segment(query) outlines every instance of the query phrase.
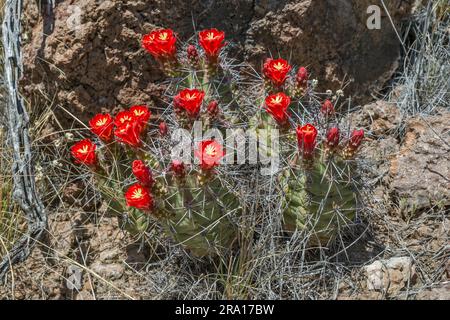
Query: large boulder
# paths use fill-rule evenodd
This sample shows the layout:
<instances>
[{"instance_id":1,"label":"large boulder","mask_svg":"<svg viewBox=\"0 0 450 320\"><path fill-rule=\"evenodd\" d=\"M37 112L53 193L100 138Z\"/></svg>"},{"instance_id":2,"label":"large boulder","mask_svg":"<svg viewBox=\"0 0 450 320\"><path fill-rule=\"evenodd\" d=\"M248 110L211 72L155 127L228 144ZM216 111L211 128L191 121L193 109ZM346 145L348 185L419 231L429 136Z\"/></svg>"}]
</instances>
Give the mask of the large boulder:
<instances>
[{"instance_id":1,"label":"large boulder","mask_svg":"<svg viewBox=\"0 0 450 320\"><path fill-rule=\"evenodd\" d=\"M51 14L45 6L39 11L36 1L27 1L25 6L24 33L25 44L24 51L24 78L22 82L27 96L31 99L42 93L46 94L49 101L59 103L71 113L85 121L94 113L137 103L162 103L160 98L163 88L156 84L163 78L152 58L141 49L140 40L142 35L159 26L170 27L177 31L181 40L187 40L195 30L214 26L225 30L228 39L234 43L232 49L238 58L247 58L259 70L263 59L271 55L288 58L293 63L310 67L314 78L320 79L321 89L336 89L349 82L345 92L358 97L360 101L369 99L372 91L379 88L390 78L397 65L400 49L400 45L390 20L384 11L382 15L381 29L369 30L365 24L369 16L367 9L372 3L368 0L325 0L321 1L301 0L282 1L268 0L190 1L170 0L133 1L59 0ZM407 15L411 8L405 1L387 1L390 16L396 25Z\"/></svg>"}]
</instances>

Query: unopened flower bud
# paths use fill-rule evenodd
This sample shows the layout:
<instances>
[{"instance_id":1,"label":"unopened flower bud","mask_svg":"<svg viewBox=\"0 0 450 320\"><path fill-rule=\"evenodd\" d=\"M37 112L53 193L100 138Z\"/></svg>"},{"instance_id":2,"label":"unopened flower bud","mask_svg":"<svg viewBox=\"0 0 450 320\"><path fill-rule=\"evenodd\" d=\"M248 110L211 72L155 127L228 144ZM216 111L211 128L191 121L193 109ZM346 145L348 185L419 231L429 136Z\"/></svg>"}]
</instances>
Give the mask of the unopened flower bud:
<instances>
[{"instance_id":1,"label":"unopened flower bud","mask_svg":"<svg viewBox=\"0 0 450 320\"><path fill-rule=\"evenodd\" d=\"M197 65L199 61L199 54L197 48L193 45L189 45L187 48L187 55L189 63L193 66Z\"/></svg>"},{"instance_id":2,"label":"unopened flower bud","mask_svg":"<svg viewBox=\"0 0 450 320\"><path fill-rule=\"evenodd\" d=\"M183 177L185 174L185 167L184 163L179 160L173 160L170 166L170 171L171 171L178 177Z\"/></svg>"},{"instance_id":3,"label":"unopened flower bud","mask_svg":"<svg viewBox=\"0 0 450 320\"><path fill-rule=\"evenodd\" d=\"M339 145L340 137L340 131L338 127L333 127L329 129L326 136L326 144L329 149L334 149Z\"/></svg>"},{"instance_id":4,"label":"unopened flower bud","mask_svg":"<svg viewBox=\"0 0 450 320\"><path fill-rule=\"evenodd\" d=\"M168 128L166 123L164 122L160 122L159 127L159 131L161 136L166 136L168 132Z\"/></svg>"},{"instance_id":5,"label":"unopened flower bud","mask_svg":"<svg viewBox=\"0 0 450 320\"><path fill-rule=\"evenodd\" d=\"M300 67L298 71L296 76L297 86L304 88L307 86L308 76L309 76L308 73L307 69L304 67Z\"/></svg>"},{"instance_id":6,"label":"unopened flower bud","mask_svg":"<svg viewBox=\"0 0 450 320\"><path fill-rule=\"evenodd\" d=\"M321 110L322 114L326 116L330 116L334 114L335 113L335 109L332 102L330 100L326 100L322 105Z\"/></svg>"},{"instance_id":7,"label":"unopened flower bud","mask_svg":"<svg viewBox=\"0 0 450 320\"><path fill-rule=\"evenodd\" d=\"M218 114L219 110L218 103L216 100L213 100L208 104L207 109L208 114L214 117Z\"/></svg>"}]
</instances>

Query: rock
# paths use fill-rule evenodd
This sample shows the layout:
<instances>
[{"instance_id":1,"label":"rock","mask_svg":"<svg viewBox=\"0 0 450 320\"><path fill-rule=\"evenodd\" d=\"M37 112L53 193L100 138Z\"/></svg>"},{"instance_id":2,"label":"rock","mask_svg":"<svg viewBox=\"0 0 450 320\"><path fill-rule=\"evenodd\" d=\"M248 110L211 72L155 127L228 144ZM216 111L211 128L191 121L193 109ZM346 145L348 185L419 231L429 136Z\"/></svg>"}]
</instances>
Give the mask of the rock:
<instances>
[{"instance_id":1,"label":"rock","mask_svg":"<svg viewBox=\"0 0 450 320\"><path fill-rule=\"evenodd\" d=\"M106 264L99 262L95 261L89 268L100 276L108 280L115 280L119 279L123 276L125 269L123 265L118 263L114 263Z\"/></svg>"},{"instance_id":2,"label":"rock","mask_svg":"<svg viewBox=\"0 0 450 320\"><path fill-rule=\"evenodd\" d=\"M363 268L367 277L367 289L373 291L380 291L392 295L398 294L404 288L413 284L416 278L415 267L413 266L411 258L407 257L395 257L388 260L378 260Z\"/></svg>"},{"instance_id":3,"label":"rock","mask_svg":"<svg viewBox=\"0 0 450 320\"><path fill-rule=\"evenodd\" d=\"M380 100L363 106L360 110L351 115L351 122L359 127L364 128L364 130L370 133L370 135L378 138L387 135L396 131L401 123L401 116L398 108L395 103L391 103Z\"/></svg>"},{"instance_id":4,"label":"rock","mask_svg":"<svg viewBox=\"0 0 450 320\"><path fill-rule=\"evenodd\" d=\"M350 82L345 91L361 101L371 99L370 93L384 84L394 74L401 46L386 14L382 14L382 27L378 30L368 30L366 24L368 6L373 3L369 0L331 0L317 1L305 0L261 1L241 0L196 2L155 0L115 1L80 0L75 3L70 0L62 0L57 2L53 15L46 14L40 15L35 1L27 2L24 9L24 39L28 39L24 48L24 77L21 83L27 96L36 98L35 92L45 92L84 122L99 111L113 111L136 103L158 104L165 106L161 98L165 87L158 84L162 78L158 65L139 45L142 35L159 26L172 27L179 35L180 39L186 40L193 35L193 17L196 30L213 26L225 30L229 41L235 43L231 48L233 56L245 58L259 71L264 59L272 54L288 58L295 65L307 65L313 77L320 80L319 85L321 90L341 88L343 79ZM405 1L395 0L386 3L393 21L397 23L409 14L410 6ZM62 112L58 115L65 120L72 122L74 118Z\"/></svg>"},{"instance_id":5,"label":"rock","mask_svg":"<svg viewBox=\"0 0 450 320\"><path fill-rule=\"evenodd\" d=\"M450 112L444 111L434 116L416 117L411 119L406 122L406 132L405 137L398 154L391 162L390 168L391 192L400 206L408 212L412 212L430 207L436 205L443 208L450 205L450 131L448 125L450 122Z\"/></svg>"},{"instance_id":6,"label":"rock","mask_svg":"<svg viewBox=\"0 0 450 320\"><path fill-rule=\"evenodd\" d=\"M429 290L422 291L418 294L416 298L419 300L450 300L450 283L447 282Z\"/></svg>"}]
</instances>

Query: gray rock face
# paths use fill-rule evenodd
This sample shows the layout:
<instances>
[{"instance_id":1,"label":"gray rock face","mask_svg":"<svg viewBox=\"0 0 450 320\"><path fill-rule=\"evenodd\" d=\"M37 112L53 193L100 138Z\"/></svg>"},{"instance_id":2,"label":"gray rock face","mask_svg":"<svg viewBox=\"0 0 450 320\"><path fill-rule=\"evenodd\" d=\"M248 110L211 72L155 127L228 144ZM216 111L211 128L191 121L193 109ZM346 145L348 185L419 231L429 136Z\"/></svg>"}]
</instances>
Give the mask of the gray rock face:
<instances>
[{"instance_id":1,"label":"gray rock face","mask_svg":"<svg viewBox=\"0 0 450 320\"><path fill-rule=\"evenodd\" d=\"M372 90L380 87L392 74L399 56L399 42L386 14L381 15L381 30L368 30L366 23L368 17L367 8L373 2L368 0L330 0L316 1L306 0L274 1L270 0L184 1L174 0L130 1L62 0L57 2L53 15L39 15L36 3L32 1L26 2L24 24L26 44L24 51L25 76L22 83L29 98L40 89L84 121L95 113L138 103L161 103L161 85L154 84L162 79L162 75L153 59L140 48L140 40L142 35L159 26L173 28L179 35L180 40L187 41L195 30L212 27L225 30L235 55L248 60L259 70L265 57L279 55L290 60L292 64L309 66L313 77L320 80L321 89L338 89L346 82L351 81L345 92L366 101ZM387 1L390 15L396 24L409 14L410 8L403 0Z\"/></svg>"},{"instance_id":2,"label":"gray rock face","mask_svg":"<svg viewBox=\"0 0 450 320\"><path fill-rule=\"evenodd\" d=\"M440 207L445 207L450 205L450 132L449 128L450 118L450 113L447 111L442 111L442 113L434 116L422 117L417 117L409 120L406 124L406 133L404 141L397 156L391 163L390 172L390 176L392 180L391 187L393 193L400 205L409 211L419 210L436 205Z\"/></svg>"}]
</instances>

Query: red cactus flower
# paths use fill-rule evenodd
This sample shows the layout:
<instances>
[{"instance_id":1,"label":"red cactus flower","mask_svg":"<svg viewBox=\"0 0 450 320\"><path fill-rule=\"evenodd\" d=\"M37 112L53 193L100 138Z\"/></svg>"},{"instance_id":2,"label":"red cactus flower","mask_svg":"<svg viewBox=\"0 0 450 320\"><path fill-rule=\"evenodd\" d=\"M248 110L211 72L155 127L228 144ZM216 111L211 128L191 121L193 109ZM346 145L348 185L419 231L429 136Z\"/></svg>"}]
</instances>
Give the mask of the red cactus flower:
<instances>
[{"instance_id":1,"label":"red cactus flower","mask_svg":"<svg viewBox=\"0 0 450 320\"><path fill-rule=\"evenodd\" d=\"M114 130L114 134L119 142L121 142L136 148L140 146L141 144L140 136L142 131L142 126L138 122L134 121L127 121L119 126Z\"/></svg>"},{"instance_id":2,"label":"red cactus flower","mask_svg":"<svg viewBox=\"0 0 450 320\"><path fill-rule=\"evenodd\" d=\"M210 58L217 58L219 54L221 48L225 45L224 41L225 37L225 33L214 28L210 29L204 30L199 33L199 42L204 50L206 55Z\"/></svg>"},{"instance_id":3,"label":"red cactus flower","mask_svg":"<svg viewBox=\"0 0 450 320\"><path fill-rule=\"evenodd\" d=\"M95 152L96 148L96 145L89 139L85 139L78 142L74 145L71 148L71 153L74 158L76 163L83 164L90 166L91 166L95 165L97 161Z\"/></svg>"},{"instance_id":4,"label":"red cactus flower","mask_svg":"<svg viewBox=\"0 0 450 320\"><path fill-rule=\"evenodd\" d=\"M334 114L335 113L335 109L333 103L329 100L325 100L325 101L322 105L321 110L322 114L324 114L326 116L330 116Z\"/></svg>"},{"instance_id":5,"label":"red cactus flower","mask_svg":"<svg viewBox=\"0 0 450 320\"><path fill-rule=\"evenodd\" d=\"M174 97L174 106L183 110L187 112L190 117L195 118L198 116L205 94L204 92L196 89L184 89L178 93L178 95Z\"/></svg>"},{"instance_id":6,"label":"red cactus flower","mask_svg":"<svg viewBox=\"0 0 450 320\"><path fill-rule=\"evenodd\" d=\"M362 129L360 130L354 130L351 135L348 145L348 147L352 150L356 151L358 149L362 142L364 137L364 130Z\"/></svg>"},{"instance_id":7,"label":"red cactus flower","mask_svg":"<svg viewBox=\"0 0 450 320\"><path fill-rule=\"evenodd\" d=\"M136 106L132 106L129 111L133 114L136 120L142 124L146 125L149 119L150 119L151 113L147 106L143 105L134 105Z\"/></svg>"},{"instance_id":8,"label":"red cactus flower","mask_svg":"<svg viewBox=\"0 0 450 320\"><path fill-rule=\"evenodd\" d=\"M224 154L223 146L214 140L204 140L198 144L198 148L194 151L195 156L200 160L200 165L203 170L209 170L213 168L218 165L221 159L223 158Z\"/></svg>"},{"instance_id":9,"label":"red cactus flower","mask_svg":"<svg viewBox=\"0 0 450 320\"><path fill-rule=\"evenodd\" d=\"M339 145L340 139L340 131L338 127L333 127L329 129L326 136L326 144L329 149L334 149Z\"/></svg>"},{"instance_id":10,"label":"red cactus flower","mask_svg":"<svg viewBox=\"0 0 450 320\"><path fill-rule=\"evenodd\" d=\"M113 137L113 133L114 121L110 114L96 114L89 122L89 124L92 132L97 135L100 139L106 142L107 142L111 141Z\"/></svg>"},{"instance_id":11,"label":"red cactus flower","mask_svg":"<svg viewBox=\"0 0 450 320\"><path fill-rule=\"evenodd\" d=\"M115 126L118 127L128 122L134 122L136 119L134 115L135 114L128 110L124 110L126 111L122 111L117 114L114 121Z\"/></svg>"},{"instance_id":12,"label":"red cactus flower","mask_svg":"<svg viewBox=\"0 0 450 320\"><path fill-rule=\"evenodd\" d=\"M290 97L281 92L279 93L268 96L265 100L266 110L280 125L286 123L287 119L287 110L289 106L291 101Z\"/></svg>"},{"instance_id":13,"label":"red cactus flower","mask_svg":"<svg viewBox=\"0 0 450 320\"><path fill-rule=\"evenodd\" d=\"M218 102L215 100L211 100L207 107L207 111L211 116L215 116L217 115L219 111Z\"/></svg>"},{"instance_id":14,"label":"red cactus flower","mask_svg":"<svg viewBox=\"0 0 450 320\"><path fill-rule=\"evenodd\" d=\"M168 128L166 123L164 122L160 122L159 127L159 131L161 135L162 136L163 136L167 135L168 131Z\"/></svg>"},{"instance_id":15,"label":"red cactus flower","mask_svg":"<svg viewBox=\"0 0 450 320\"><path fill-rule=\"evenodd\" d=\"M126 203L130 207L134 207L141 210L146 211L150 211L153 207L153 198L148 189L140 184L136 183L128 188L125 194Z\"/></svg>"},{"instance_id":16,"label":"red cactus flower","mask_svg":"<svg viewBox=\"0 0 450 320\"><path fill-rule=\"evenodd\" d=\"M297 130L297 138L300 152L301 150L303 155L303 156L306 160L312 158L316 144L316 139L318 131L317 130L312 124L307 124L304 126L298 126Z\"/></svg>"},{"instance_id":17,"label":"red cactus flower","mask_svg":"<svg viewBox=\"0 0 450 320\"><path fill-rule=\"evenodd\" d=\"M296 76L297 86L302 87L304 87L303 88L307 86L308 77L309 77L307 69L304 67L300 67L298 71Z\"/></svg>"},{"instance_id":18,"label":"red cactus flower","mask_svg":"<svg viewBox=\"0 0 450 320\"><path fill-rule=\"evenodd\" d=\"M142 43L143 48L145 49L157 59L164 58L171 58L175 56L176 50L176 38L173 31L170 29L160 29L152 32L143 36Z\"/></svg>"},{"instance_id":19,"label":"red cactus flower","mask_svg":"<svg viewBox=\"0 0 450 320\"><path fill-rule=\"evenodd\" d=\"M149 188L151 188L154 182L150 168L141 160L134 160L132 164L132 171L134 175L141 184Z\"/></svg>"},{"instance_id":20,"label":"red cactus flower","mask_svg":"<svg viewBox=\"0 0 450 320\"><path fill-rule=\"evenodd\" d=\"M170 166L170 171L172 171L175 175L179 177L183 177L185 174L185 167L184 163L179 160L173 160Z\"/></svg>"},{"instance_id":21,"label":"red cactus flower","mask_svg":"<svg viewBox=\"0 0 450 320\"><path fill-rule=\"evenodd\" d=\"M264 64L263 68L263 72L266 78L270 80L274 85L278 87L283 85L287 78L288 73L291 69L291 67L286 60L280 58L278 59L274 59L268 58Z\"/></svg>"}]
</instances>

